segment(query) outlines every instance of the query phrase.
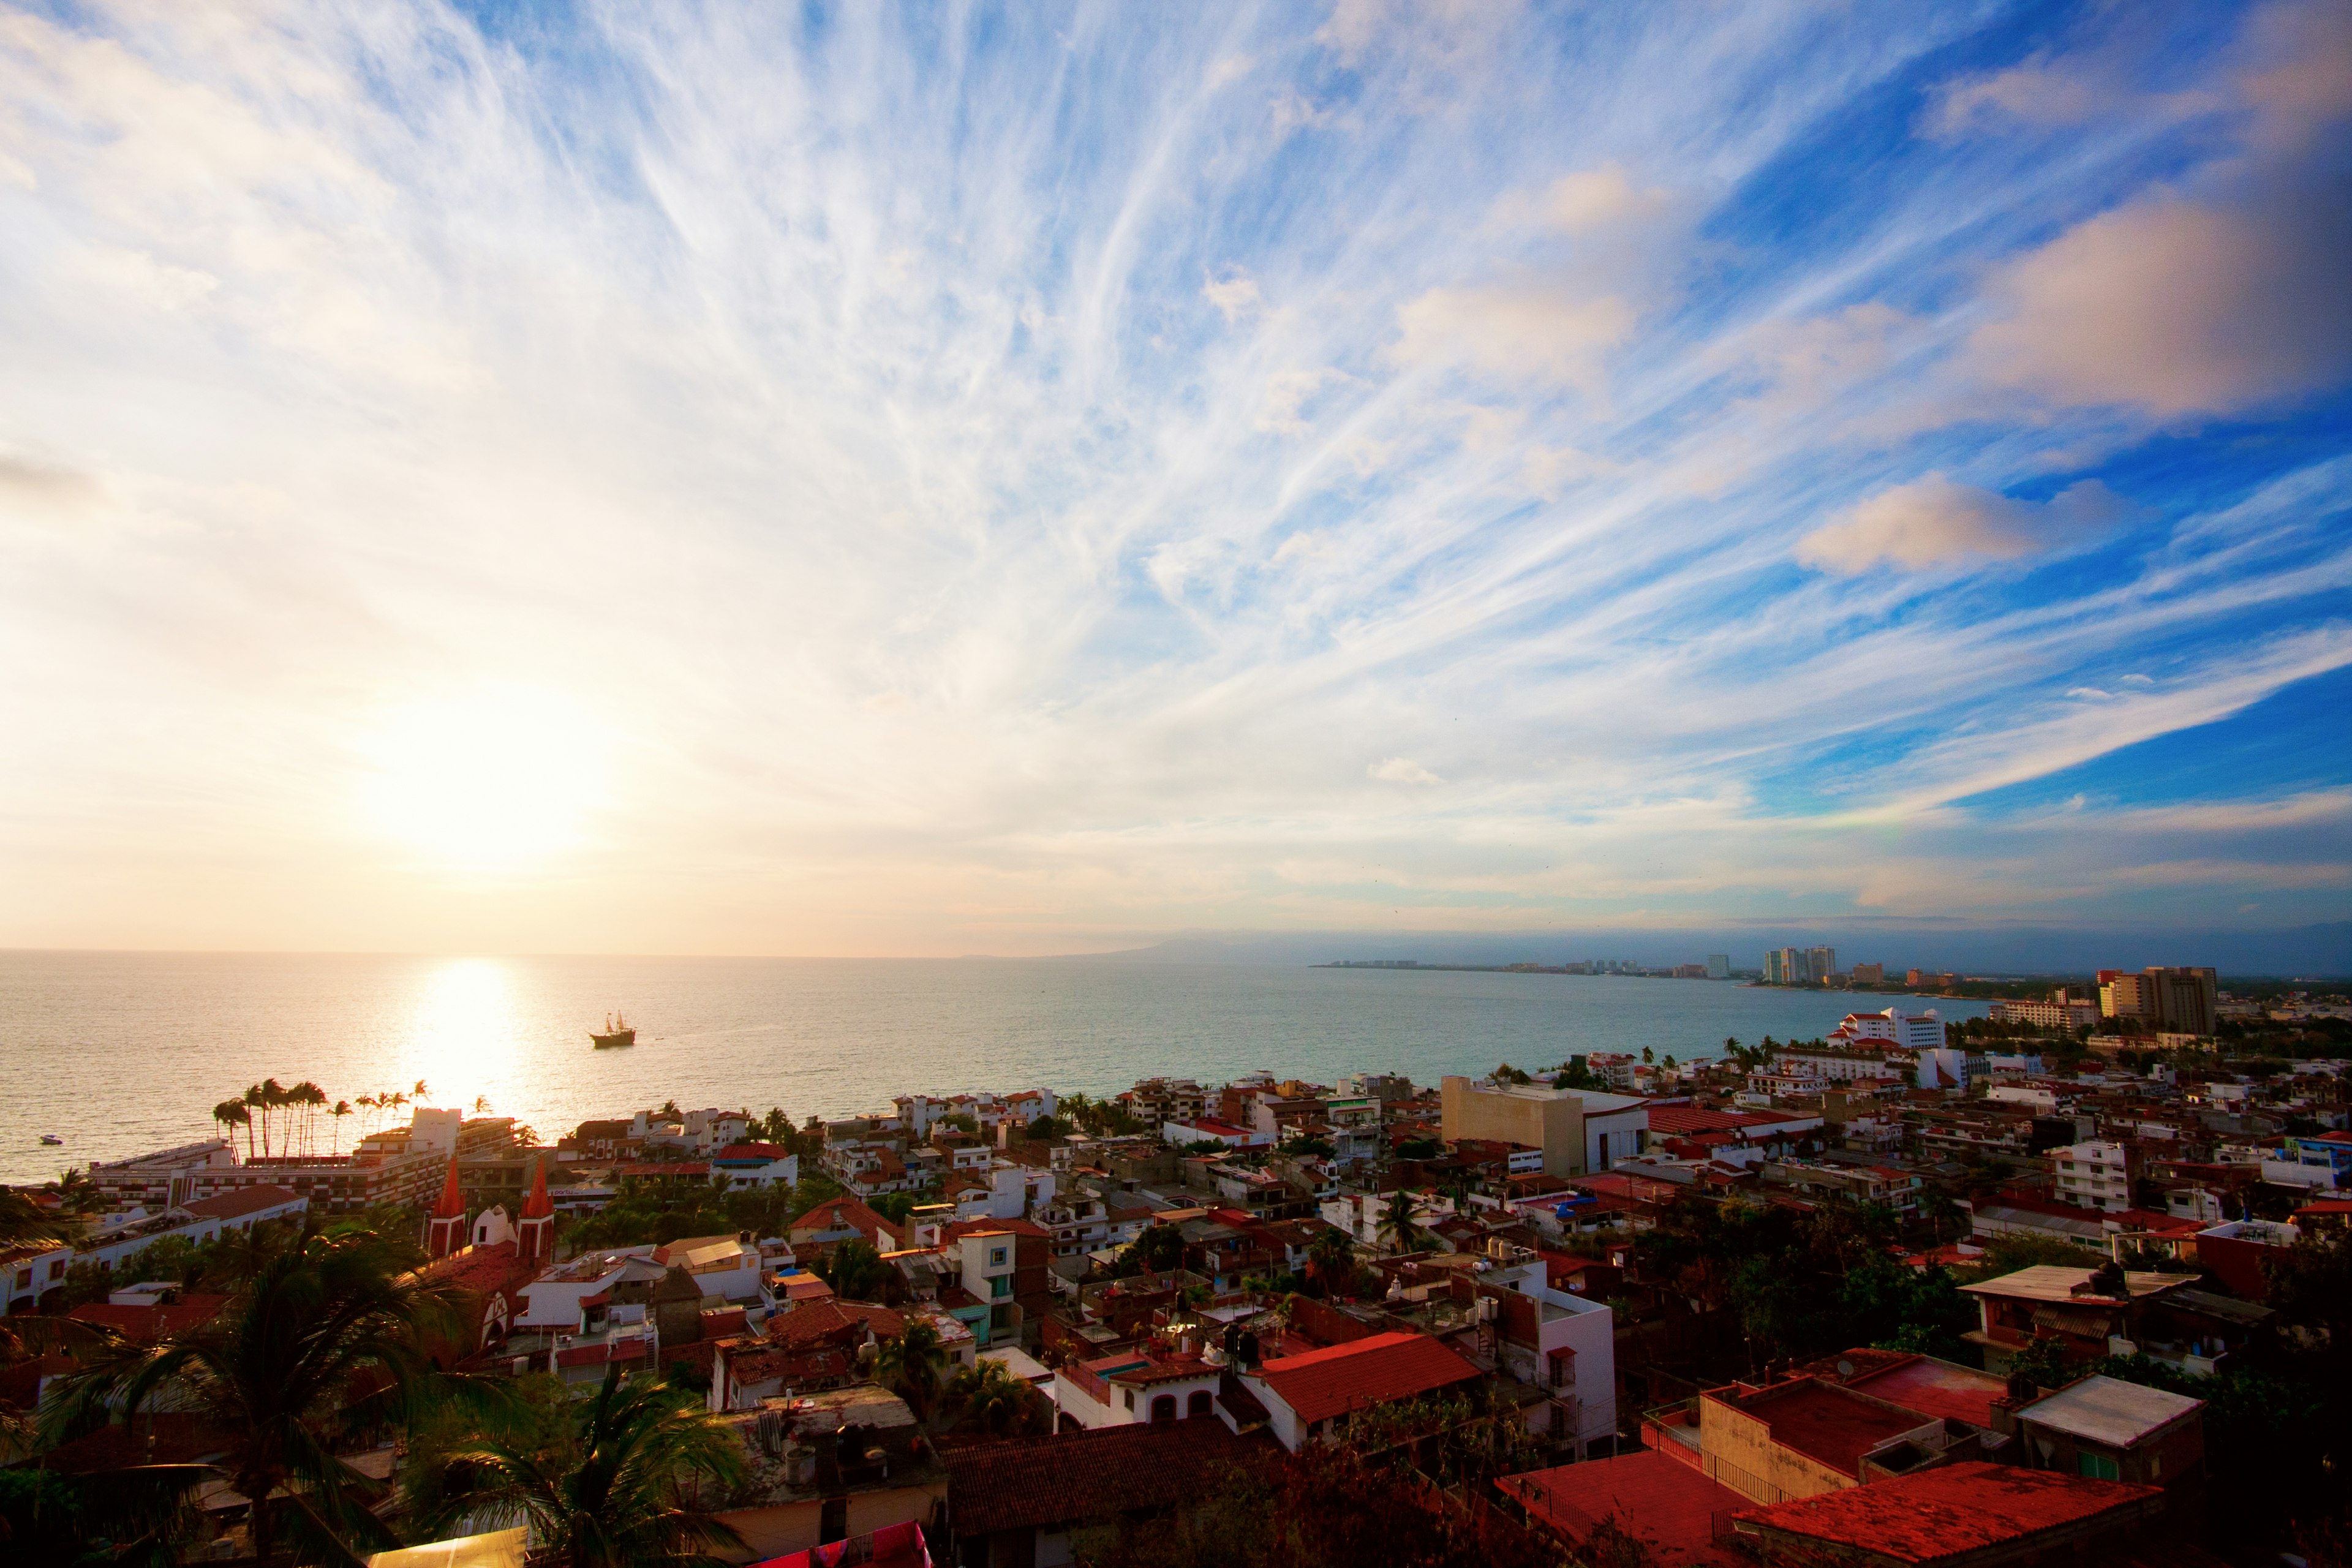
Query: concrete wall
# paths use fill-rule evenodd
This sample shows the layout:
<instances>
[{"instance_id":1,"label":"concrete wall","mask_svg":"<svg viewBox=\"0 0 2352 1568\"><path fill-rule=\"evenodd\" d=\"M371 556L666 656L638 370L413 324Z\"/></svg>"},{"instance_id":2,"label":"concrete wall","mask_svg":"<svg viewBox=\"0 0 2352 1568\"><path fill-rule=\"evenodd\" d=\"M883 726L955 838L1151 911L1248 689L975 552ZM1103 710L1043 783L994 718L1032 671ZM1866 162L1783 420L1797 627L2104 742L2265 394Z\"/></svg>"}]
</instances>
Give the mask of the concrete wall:
<instances>
[{"instance_id":1,"label":"concrete wall","mask_svg":"<svg viewBox=\"0 0 2352 1568\"><path fill-rule=\"evenodd\" d=\"M1560 1176L1586 1173L1581 1100L1572 1091L1556 1091L1532 1086L1515 1090L1483 1089L1467 1077L1447 1076L1442 1081L1442 1131L1444 1140L1475 1139L1517 1143L1543 1150L1545 1173Z\"/></svg>"},{"instance_id":2,"label":"concrete wall","mask_svg":"<svg viewBox=\"0 0 2352 1568\"><path fill-rule=\"evenodd\" d=\"M1762 1504L1808 1498L1853 1487L1856 1480L1773 1442L1768 1424L1712 1397L1699 1398L1700 1438L1703 1468L1706 1476Z\"/></svg>"}]
</instances>

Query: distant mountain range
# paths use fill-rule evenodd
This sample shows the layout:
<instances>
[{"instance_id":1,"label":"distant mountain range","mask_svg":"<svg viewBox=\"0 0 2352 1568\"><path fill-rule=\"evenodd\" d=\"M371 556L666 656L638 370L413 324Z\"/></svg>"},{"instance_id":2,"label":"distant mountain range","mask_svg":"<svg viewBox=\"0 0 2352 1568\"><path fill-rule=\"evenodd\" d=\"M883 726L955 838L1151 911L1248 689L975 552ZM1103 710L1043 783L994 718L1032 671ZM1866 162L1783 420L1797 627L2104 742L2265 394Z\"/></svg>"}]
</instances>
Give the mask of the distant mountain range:
<instances>
[{"instance_id":1,"label":"distant mountain range","mask_svg":"<svg viewBox=\"0 0 2352 1568\"><path fill-rule=\"evenodd\" d=\"M1148 947L1081 956L1078 961L1291 966L1349 960L1412 959L1433 963L1496 964L1619 960L1654 966L1702 962L1708 953L1727 953L1735 969L1759 969L1767 948L1832 944L1841 963L1883 962L1892 975L1910 967L2000 974L2085 973L2099 968L2137 968L2151 964L2207 964L2231 974L2252 977L2352 977L2352 921L2269 930L2133 927L2059 927L1856 918L1678 929L1647 928L1514 933L1312 931L1181 932Z\"/></svg>"}]
</instances>

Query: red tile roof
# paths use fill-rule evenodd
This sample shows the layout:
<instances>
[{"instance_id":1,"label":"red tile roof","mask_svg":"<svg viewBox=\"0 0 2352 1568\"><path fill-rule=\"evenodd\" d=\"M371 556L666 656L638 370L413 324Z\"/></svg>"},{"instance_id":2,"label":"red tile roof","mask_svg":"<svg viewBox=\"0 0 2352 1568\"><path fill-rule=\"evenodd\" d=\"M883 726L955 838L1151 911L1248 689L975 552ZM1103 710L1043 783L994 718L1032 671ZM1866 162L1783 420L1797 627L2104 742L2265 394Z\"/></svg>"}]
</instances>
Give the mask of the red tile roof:
<instances>
[{"instance_id":1,"label":"red tile roof","mask_svg":"<svg viewBox=\"0 0 2352 1568\"><path fill-rule=\"evenodd\" d=\"M108 1328L135 1342L144 1343L199 1327L219 1313L230 1299L226 1295L183 1293L176 1303L155 1306L116 1305L109 1302L86 1303L67 1314L75 1320Z\"/></svg>"},{"instance_id":2,"label":"red tile roof","mask_svg":"<svg viewBox=\"0 0 2352 1568\"><path fill-rule=\"evenodd\" d=\"M847 1376L852 1363L849 1352L834 1348L754 1348L751 1341L732 1342L726 1346L730 1379L740 1387L776 1380L792 1386Z\"/></svg>"},{"instance_id":3,"label":"red tile roof","mask_svg":"<svg viewBox=\"0 0 2352 1568\"><path fill-rule=\"evenodd\" d=\"M786 1151L779 1145L766 1142L752 1142L729 1145L721 1149L716 1157L722 1161L737 1161L761 1158L772 1161L787 1157Z\"/></svg>"},{"instance_id":4,"label":"red tile roof","mask_svg":"<svg viewBox=\"0 0 2352 1568\"><path fill-rule=\"evenodd\" d=\"M879 1339L895 1339L904 1331L904 1316L887 1308L856 1301L825 1299L803 1305L766 1320L767 1337L772 1344L787 1347L808 1347L839 1338L862 1340L867 1328Z\"/></svg>"},{"instance_id":5,"label":"red tile roof","mask_svg":"<svg viewBox=\"0 0 2352 1568\"><path fill-rule=\"evenodd\" d=\"M1743 1513L1734 1522L1743 1533L1789 1536L1861 1550L1902 1563L1924 1564L2028 1538L2110 1513L2124 1521L2161 1510L2163 1495L2160 1488L2097 1480L1988 1462L1963 1462Z\"/></svg>"},{"instance_id":6,"label":"red tile roof","mask_svg":"<svg viewBox=\"0 0 2352 1568\"><path fill-rule=\"evenodd\" d=\"M1228 1465L1277 1458L1280 1450L1265 1436L1237 1437L1211 1415L1160 1423L1124 1425L1033 1439L983 1442L947 1447L943 1454L950 1474L948 1503L953 1529L964 1540L1007 1531L1092 1521L1109 1521L1134 1510L1167 1507L1202 1496L1213 1472Z\"/></svg>"},{"instance_id":7,"label":"red tile roof","mask_svg":"<svg viewBox=\"0 0 2352 1568\"><path fill-rule=\"evenodd\" d=\"M191 1463L222 1454L228 1447L229 1436L201 1415L178 1413L142 1413L131 1425L109 1424L50 1449L41 1462L47 1469L74 1474L117 1470L149 1464Z\"/></svg>"},{"instance_id":8,"label":"red tile roof","mask_svg":"<svg viewBox=\"0 0 2352 1568\"><path fill-rule=\"evenodd\" d=\"M1383 1402L1411 1397L1481 1375L1475 1366L1438 1341L1418 1333L1391 1332L1266 1362L1258 1368L1257 1377L1304 1422L1313 1423Z\"/></svg>"},{"instance_id":9,"label":"red tile roof","mask_svg":"<svg viewBox=\"0 0 2352 1568\"><path fill-rule=\"evenodd\" d=\"M464 1290L487 1295L502 1289L516 1290L536 1275L537 1268L519 1262L517 1242L508 1241L487 1246L470 1247L434 1261L418 1271L418 1277L438 1283L450 1283Z\"/></svg>"},{"instance_id":10,"label":"red tile roof","mask_svg":"<svg viewBox=\"0 0 2352 1568\"><path fill-rule=\"evenodd\" d=\"M1732 1514L1752 1506L1748 1499L1657 1449L1503 1478L1496 1485L1526 1509L1530 1517L1559 1531L1580 1546L1602 1520L1610 1519L1647 1543L1659 1568L1750 1568L1748 1559L1714 1542L1716 1530Z\"/></svg>"},{"instance_id":11,"label":"red tile roof","mask_svg":"<svg viewBox=\"0 0 2352 1568\"><path fill-rule=\"evenodd\" d=\"M844 1195L822 1202L791 1222L789 1232L822 1233L838 1230L855 1230L882 1251L898 1250L904 1245L904 1234L897 1226L855 1196Z\"/></svg>"}]
</instances>

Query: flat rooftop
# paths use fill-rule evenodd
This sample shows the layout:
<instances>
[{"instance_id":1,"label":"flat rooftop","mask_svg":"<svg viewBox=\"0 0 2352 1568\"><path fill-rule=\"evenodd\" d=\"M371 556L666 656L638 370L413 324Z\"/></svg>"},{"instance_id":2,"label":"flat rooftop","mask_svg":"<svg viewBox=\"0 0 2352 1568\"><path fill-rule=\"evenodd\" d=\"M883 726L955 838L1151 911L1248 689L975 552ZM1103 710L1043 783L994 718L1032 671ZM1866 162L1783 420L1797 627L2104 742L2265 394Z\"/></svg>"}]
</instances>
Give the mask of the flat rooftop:
<instances>
[{"instance_id":1,"label":"flat rooftop","mask_svg":"<svg viewBox=\"0 0 2352 1568\"><path fill-rule=\"evenodd\" d=\"M2163 1494L2158 1488L2098 1480L1988 1462L1963 1462L1740 1513L1734 1525L1742 1534L1828 1543L1864 1553L1870 1559L1920 1564L2019 1542L2101 1516L2151 1517L2162 1509Z\"/></svg>"},{"instance_id":2,"label":"flat rooftop","mask_svg":"<svg viewBox=\"0 0 2352 1568\"><path fill-rule=\"evenodd\" d=\"M1604 1518L1612 1517L1643 1539L1658 1568L1752 1568L1748 1559L1715 1542L1716 1531L1732 1514L1753 1506L1745 1496L1707 1478L1693 1466L1650 1448L1638 1453L1502 1478L1496 1484L1535 1519L1581 1543Z\"/></svg>"},{"instance_id":3,"label":"flat rooftop","mask_svg":"<svg viewBox=\"0 0 2352 1568\"><path fill-rule=\"evenodd\" d=\"M1882 1444L1927 1425L1928 1416L1907 1409L1892 1409L1847 1389L1809 1377L1761 1390L1727 1396L1718 1393L1706 1396L1765 1424L1774 1442L1848 1476L1859 1478L1861 1456Z\"/></svg>"},{"instance_id":4,"label":"flat rooftop","mask_svg":"<svg viewBox=\"0 0 2352 1568\"><path fill-rule=\"evenodd\" d=\"M2167 1391L2094 1374L2018 1411L2018 1418L2108 1446L2128 1447L2204 1406L2202 1402Z\"/></svg>"},{"instance_id":5,"label":"flat rooftop","mask_svg":"<svg viewBox=\"0 0 2352 1568\"><path fill-rule=\"evenodd\" d=\"M1959 1287L1963 1292L2063 1304L2080 1300L2110 1301L2116 1298L2076 1293L2076 1288L2087 1283L2095 1271L2090 1268L2053 1265L2032 1266L1995 1279ZM2191 1285L2197 1276L2133 1271L2125 1274L2126 1288L2133 1300Z\"/></svg>"},{"instance_id":6,"label":"flat rooftop","mask_svg":"<svg viewBox=\"0 0 2352 1568\"><path fill-rule=\"evenodd\" d=\"M1921 1355L1875 1373L1866 1373L1849 1381L1849 1386L1930 1417L1955 1419L1983 1430L1992 1427L1992 1404L2006 1395L2006 1380L1983 1372Z\"/></svg>"}]
</instances>

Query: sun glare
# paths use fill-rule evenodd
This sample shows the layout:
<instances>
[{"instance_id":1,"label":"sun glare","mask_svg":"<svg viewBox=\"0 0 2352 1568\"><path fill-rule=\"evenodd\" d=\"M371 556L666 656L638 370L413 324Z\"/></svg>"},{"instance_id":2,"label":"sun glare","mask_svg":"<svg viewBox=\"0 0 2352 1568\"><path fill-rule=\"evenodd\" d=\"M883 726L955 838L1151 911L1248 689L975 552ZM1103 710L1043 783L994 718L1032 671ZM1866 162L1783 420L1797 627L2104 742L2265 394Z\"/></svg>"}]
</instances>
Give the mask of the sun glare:
<instances>
[{"instance_id":1,"label":"sun glare","mask_svg":"<svg viewBox=\"0 0 2352 1568\"><path fill-rule=\"evenodd\" d=\"M365 789L370 816L392 837L443 859L467 866L492 866L542 857L576 844L604 788L604 750L598 726L573 704L547 693L499 689L401 710L391 715L362 748L373 766Z\"/></svg>"},{"instance_id":2,"label":"sun glare","mask_svg":"<svg viewBox=\"0 0 2352 1568\"><path fill-rule=\"evenodd\" d=\"M418 995L403 1076L422 1079L430 1084L427 1098L419 1103L471 1110L476 1100L509 1074L515 1066L517 1026L514 1001L505 967L495 961L472 959L449 962L433 972Z\"/></svg>"}]
</instances>

